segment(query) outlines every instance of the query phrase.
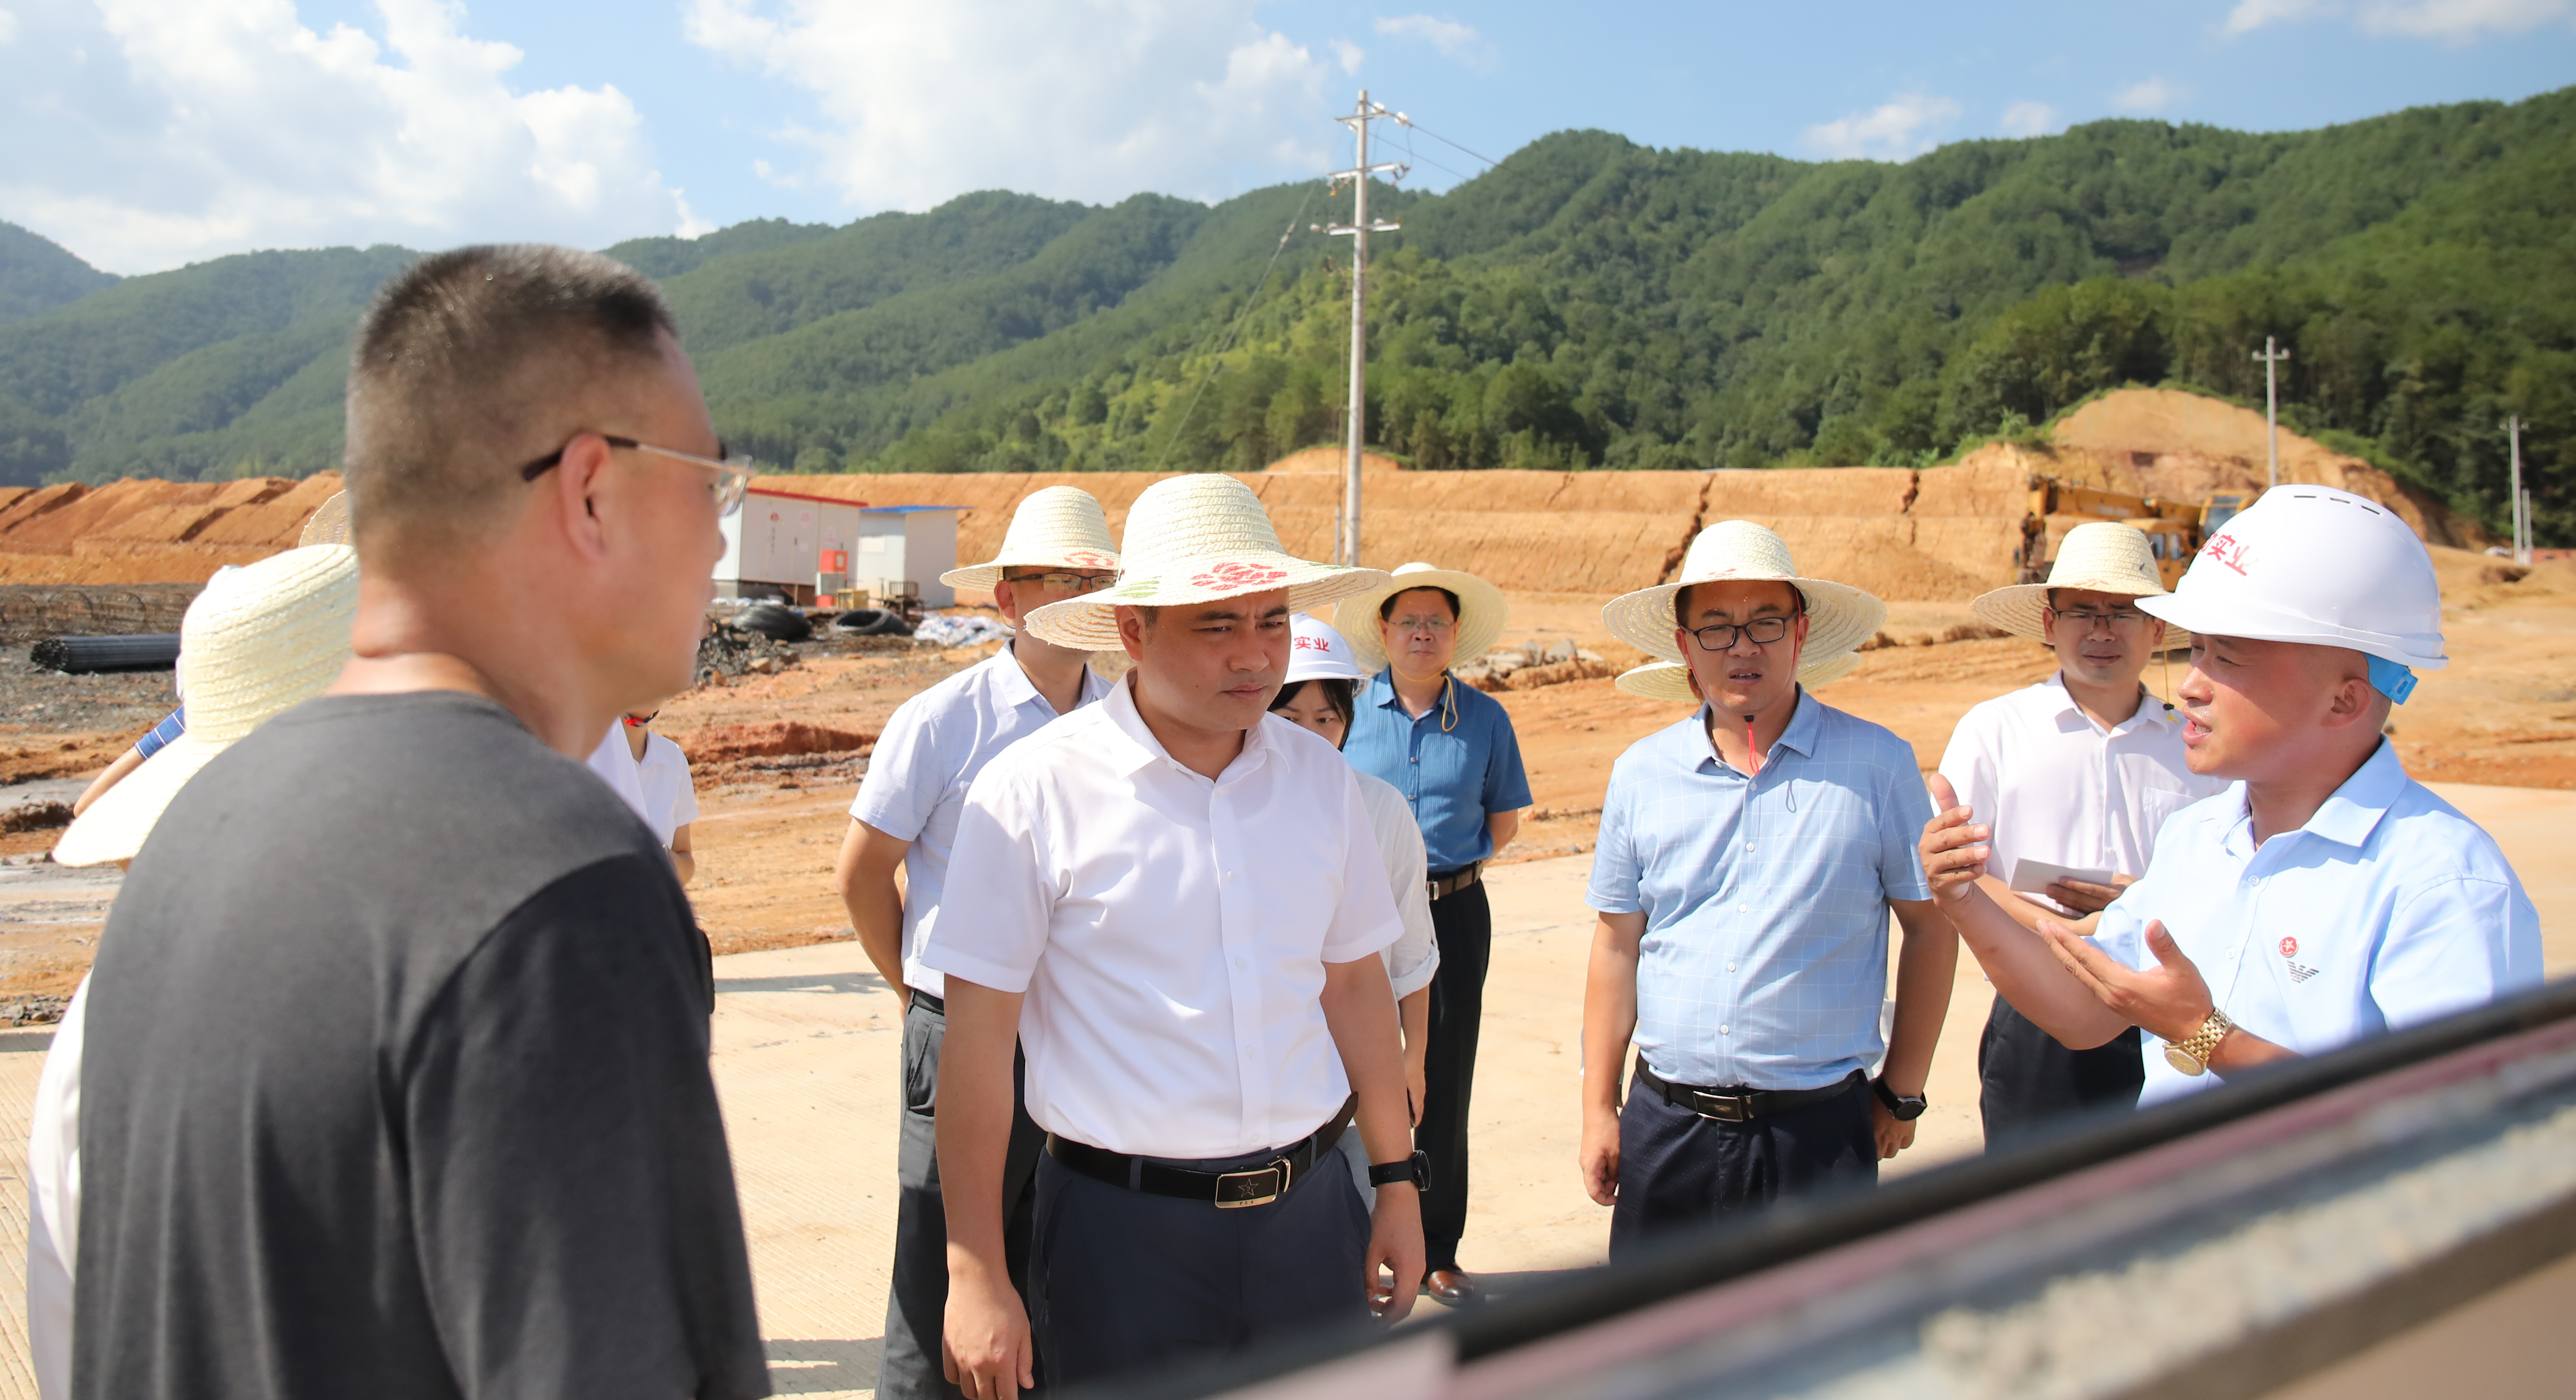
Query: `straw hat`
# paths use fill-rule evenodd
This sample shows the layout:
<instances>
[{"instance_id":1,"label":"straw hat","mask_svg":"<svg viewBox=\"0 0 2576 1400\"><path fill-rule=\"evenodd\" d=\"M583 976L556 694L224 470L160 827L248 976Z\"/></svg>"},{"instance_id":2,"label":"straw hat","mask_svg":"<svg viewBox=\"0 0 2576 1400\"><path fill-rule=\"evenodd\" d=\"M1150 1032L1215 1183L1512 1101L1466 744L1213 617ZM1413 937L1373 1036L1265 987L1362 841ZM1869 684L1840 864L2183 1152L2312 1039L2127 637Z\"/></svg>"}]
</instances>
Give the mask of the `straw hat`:
<instances>
[{"instance_id":1,"label":"straw hat","mask_svg":"<svg viewBox=\"0 0 2576 1400\"><path fill-rule=\"evenodd\" d=\"M303 525L298 547L320 545L348 545L350 531L347 493L343 491L333 494L320 505Z\"/></svg>"},{"instance_id":2,"label":"straw hat","mask_svg":"<svg viewBox=\"0 0 2576 1400\"><path fill-rule=\"evenodd\" d=\"M1373 674L1387 665L1379 610L1388 597L1413 588L1443 588L1458 598L1457 643L1451 666L1462 666L1481 656L1495 644L1507 623L1508 605L1500 589L1478 576L1460 571L1439 569L1429 563L1413 562L1396 568L1388 585L1350 596L1336 606L1334 622L1348 639L1359 663Z\"/></svg>"},{"instance_id":3,"label":"straw hat","mask_svg":"<svg viewBox=\"0 0 2576 1400\"><path fill-rule=\"evenodd\" d=\"M1287 554L1254 492L1233 476L1210 473L1169 477L1148 487L1129 509L1119 583L1108 590L1042 606L1024 616L1026 630L1045 641L1075 649L1104 650L1121 647L1113 610L1114 606L1172 606L1213 602L1238 594L1285 589L1291 613L1309 611L1386 581L1383 571L1309 562Z\"/></svg>"},{"instance_id":4,"label":"straw hat","mask_svg":"<svg viewBox=\"0 0 2576 1400\"><path fill-rule=\"evenodd\" d=\"M351 628L358 596L356 555L347 545L320 545L289 550L243 568L192 602L181 627L183 663L188 685L187 730L108 791L75 820L53 851L54 862L67 866L95 865L133 857L172 798L207 763L262 722L326 690L351 655Z\"/></svg>"},{"instance_id":5,"label":"straw hat","mask_svg":"<svg viewBox=\"0 0 2576 1400\"><path fill-rule=\"evenodd\" d=\"M1686 662L1658 661L1637 666L1621 674L1613 684L1623 692L1647 698L1697 704L1702 700L1693 687ZM1850 675L1860 665L1861 655L1855 651L1801 664L1797 676L1798 683L1810 691Z\"/></svg>"},{"instance_id":6,"label":"straw hat","mask_svg":"<svg viewBox=\"0 0 2576 1400\"><path fill-rule=\"evenodd\" d=\"M1681 661L1675 642L1674 597L1689 584L1719 581L1780 581L1792 584L1801 593L1810 623L1801 669L1855 650L1879 629L1887 612L1881 600L1848 585L1798 575L1787 546L1775 533L1757 524L1741 520L1720 522L1703 530L1691 543L1676 580L1623 595L1604 607L1602 617L1612 634L1656 658Z\"/></svg>"},{"instance_id":7,"label":"straw hat","mask_svg":"<svg viewBox=\"0 0 2576 1400\"><path fill-rule=\"evenodd\" d=\"M1090 493L1072 486L1051 486L1032 493L1017 505L997 556L987 563L953 569L940 576L940 582L954 588L991 592L1007 568L1038 568L1116 570L1120 564L1102 507Z\"/></svg>"},{"instance_id":8,"label":"straw hat","mask_svg":"<svg viewBox=\"0 0 2576 1400\"><path fill-rule=\"evenodd\" d=\"M2024 638L2046 640L2042 615L2050 588L2082 589L2127 596L2154 596L2167 594L2146 533L2126 523L2103 521L2076 526L2063 537L2046 583L2009 586L1979 595L1971 604L1973 615L1988 624Z\"/></svg>"},{"instance_id":9,"label":"straw hat","mask_svg":"<svg viewBox=\"0 0 2576 1400\"><path fill-rule=\"evenodd\" d=\"M1310 679L1343 679L1357 682L1367 680L1370 674L1359 665L1346 638L1336 628L1309 614L1299 613L1292 617L1292 641L1290 658L1283 686L1294 686Z\"/></svg>"}]
</instances>

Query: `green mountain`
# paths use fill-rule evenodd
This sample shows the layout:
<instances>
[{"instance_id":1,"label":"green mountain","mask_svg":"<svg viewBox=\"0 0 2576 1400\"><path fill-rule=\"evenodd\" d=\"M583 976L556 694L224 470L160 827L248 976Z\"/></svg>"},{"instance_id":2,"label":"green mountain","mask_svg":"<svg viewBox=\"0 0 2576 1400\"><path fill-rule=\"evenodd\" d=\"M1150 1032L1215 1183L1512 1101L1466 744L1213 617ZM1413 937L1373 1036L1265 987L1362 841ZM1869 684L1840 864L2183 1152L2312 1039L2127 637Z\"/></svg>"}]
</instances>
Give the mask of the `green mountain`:
<instances>
[{"instance_id":1,"label":"green mountain","mask_svg":"<svg viewBox=\"0 0 2576 1400\"><path fill-rule=\"evenodd\" d=\"M2576 538L2576 88L2520 102L2419 109L2315 132L2264 134L2118 120L2035 140L1960 142L1900 165L1644 148L1605 132L1560 132L1443 195L1373 194L1406 227L1379 240L1371 284L1368 437L1418 467L1679 467L1928 462L1992 434L2023 434L2095 391L2134 381L2259 399L2262 338L2285 343L2284 420L2402 472L2494 526L2505 518L2503 416L2518 413L2545 539ZM608 250L664 280L722 428L736 445L793 470L1235 469L1341 435L1348 245L1308 231L1340 205L1312 184L1256 191L1214 206L1143 194L1106 209L993 192L835 228L756 220L696 240L644 239ZM0 326L0 480L311 471L334 460L345 334L369 291L409 254L383 249L253 254L117 283ZM0 242L0 307L26 294Z\"/></svg>"},{"instance_id":2,"label":"green mountain","mask_svg":"<svg viewBox=\"0 0 2576 1400\"><path fill-rule=\"evenodd\" d=\"M59 245L16 225L0 220L0 324L11 322L70 302L118 280L114 275L99 271Z\"/></svg>"}]
</instances>

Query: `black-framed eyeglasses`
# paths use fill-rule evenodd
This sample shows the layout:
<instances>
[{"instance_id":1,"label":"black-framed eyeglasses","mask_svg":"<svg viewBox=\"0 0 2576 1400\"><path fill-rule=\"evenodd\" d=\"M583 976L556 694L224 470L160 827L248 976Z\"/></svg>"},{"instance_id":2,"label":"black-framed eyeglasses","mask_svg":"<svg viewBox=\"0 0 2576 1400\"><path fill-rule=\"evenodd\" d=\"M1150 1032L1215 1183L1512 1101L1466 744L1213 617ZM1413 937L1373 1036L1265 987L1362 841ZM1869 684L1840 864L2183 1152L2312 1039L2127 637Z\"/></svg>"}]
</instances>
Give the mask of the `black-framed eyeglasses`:
<instances>
[{"instance_id":1,"label":"black-framed eyeglasses","mask_svg":"<svg viewBox=\"0 0 2576 1400\"><path fill-rule=\"evenodd\" d=\"M1788 617L1763 617L1741 624L1720 624L1689 630L1702 650L1721 653L1732 648L1740 635L1760 645L1769 645L1783 640L1791 629L1793 619Z\"/></svg>"},{"instance_id":2,"label":"black-framed eyeglasses","mask_svg":"<svg viewBox=\"0 0 2576 1400\"><path fill-rule=\"evenodd\" d=\"M1017 583L1036 583L1056 590L1080 594L1092 592L1109 587L1117 581L1117 575L1108 573L1084 574L1062 571L1048 571L1005 576L1003 581Z\"/></svg>"},{"instance_id":3,"label":"black-framed eyeglasses","mask_svg":"<svg viewBox=\"0 0 2576 1400\"><path fill-rule=\"evenodd\" d=\"M710 458L641 442L627 437L598 434L611 448L645 452L681 461L707 469L716 475L709 488L721 517L731 516L741 507L757 465L751 458ZM571 444L568 440L564 447L519 469L523 481L531 482L558 465Z\"/></svg>"},{"instance_id":4,"label":"black-framed eyeglasses","mask_svg":"<svg viewBox=\"0 0 2576 1400\"><path fill-rule=\"evenodd\" d=\"M2134 629L2149 621L2148 616L2139 611L2126 609L2116 609L2105 611L2081 610L2051 610L2057 621L2075 623L2088 633L2099 624L2116 629Z\"/></svg>"}]
</instances>

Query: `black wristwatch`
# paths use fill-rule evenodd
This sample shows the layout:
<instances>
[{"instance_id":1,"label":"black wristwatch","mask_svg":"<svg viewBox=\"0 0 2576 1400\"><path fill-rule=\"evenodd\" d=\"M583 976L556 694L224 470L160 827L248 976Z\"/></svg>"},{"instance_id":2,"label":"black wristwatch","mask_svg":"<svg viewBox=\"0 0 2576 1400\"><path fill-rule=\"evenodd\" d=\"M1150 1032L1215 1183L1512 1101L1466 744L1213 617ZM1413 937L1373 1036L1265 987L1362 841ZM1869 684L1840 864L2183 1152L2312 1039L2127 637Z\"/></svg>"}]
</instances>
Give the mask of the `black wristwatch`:
<instances>
[{"instance_id":1,"label":"black wristwatch","mask_svg":"<svg viewBox=\"0 0 2576 1400\"><path fill-rule=\"evenodd\" d=\"M1429 1159L1427 1151L1417 1149L1408 1158L1388 1163L1370 1165L1368 1169L1369 1182L1373 1188L1408 1181L1415 1186L1418 1194L1428 1193Z\"/></svg>"},{"instance_id":2,"label":"black wristwatch","mask_svg":"<svg viewBox=\"0 0 2576 1400\"><path fill-rule=\"evenodd\" d=\"M1923 1115L1928 1107L1928 1099L1923 1095L1901 1096L1891 1091L1883 1076L1870 1081L1870 1086L1880 1102L1897 1121L1912 1121Z\"/></svg>"}]
</instances>

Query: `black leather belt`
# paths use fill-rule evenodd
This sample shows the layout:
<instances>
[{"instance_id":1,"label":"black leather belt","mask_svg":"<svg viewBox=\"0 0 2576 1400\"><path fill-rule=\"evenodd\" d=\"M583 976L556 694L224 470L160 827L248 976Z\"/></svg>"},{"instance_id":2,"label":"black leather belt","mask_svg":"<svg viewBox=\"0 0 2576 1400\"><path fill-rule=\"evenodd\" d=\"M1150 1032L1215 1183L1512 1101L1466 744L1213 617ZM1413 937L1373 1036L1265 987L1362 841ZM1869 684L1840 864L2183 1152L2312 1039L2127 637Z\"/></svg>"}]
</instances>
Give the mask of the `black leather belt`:
<instances>
[{"instance_id":1,"label":"black leather belt","mask_svg":"<svg viewBox=\"0 0 2576 1400\"><path fill-rule=\"evenodd\" d=\"M1726 1122L1747 1122L1833 1099L1862 1089L1867 1081L1864 1071L1856 1070L1839 1082L1816 1089L1777 1091L1737 1087L1712 1089L1671 1083L1654 1074L1641 1060L1636 1067L1637 1079L1669 1103L1709 1119Z\"/></svg>"},{"instance_id":2,"label":"black leather belt","mask_svg":"<svg viewBox=\"0 0 2576 1400\"><path fill-rule=\"evenodd\" d=\"M910 1002L921 1006L933 1013L944 1016L944 1000L941 996L917 989L908 989L910 993Z\"/></svg>"},{"instance_id":3,"label":"black leather belt","mask_svg":"<svg viewBox=\"0 0 2576 1400\"><path fill-rule=\"evenodd\" d=\"M1207 1202L1219 1209L1234 1209L1269 1204L1312 1168L1319 1156L1331 1151L1354 1114L1355 1097L1322 1130L1279 1150L1266 1162L1228 1172L1210 1172L1172 1166L1090 1145L1049 1133L1046 1150L1066 1167L1107 1184L1151 1194Z\"/></svg>"},{"instance_id":4,"label":"black leather belt","mask_svg":"<svg viewBox=\"0 0 2576 1400\"><path fill-rule=\"evenodd\" d=\"M1437 901L1480 882L1481 864L1480 860L1445 875L1431 877L1427 882L1430 900Z\"/></svg>"}]
</instances>

